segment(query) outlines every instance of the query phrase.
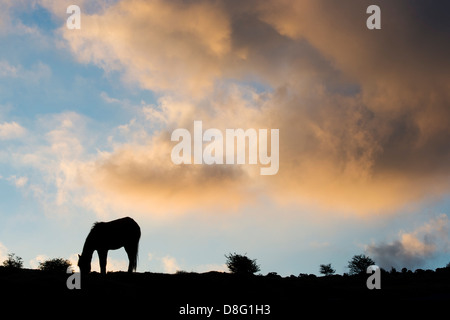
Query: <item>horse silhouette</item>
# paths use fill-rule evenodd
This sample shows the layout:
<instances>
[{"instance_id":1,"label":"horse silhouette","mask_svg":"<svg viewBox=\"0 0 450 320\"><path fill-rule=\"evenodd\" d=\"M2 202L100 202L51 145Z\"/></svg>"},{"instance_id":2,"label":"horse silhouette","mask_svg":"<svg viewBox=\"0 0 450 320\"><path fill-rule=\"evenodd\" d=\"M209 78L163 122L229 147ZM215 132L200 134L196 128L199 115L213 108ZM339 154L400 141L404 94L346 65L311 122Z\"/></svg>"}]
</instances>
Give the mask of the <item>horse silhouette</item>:
<instances>
[{"instance_id":1,"label":"horse silhouette","mask_svg":"<svg viewBox=\"0 0 450 320\"><path fill-rule=\"evenodd\" d=\"M79 257L78 264L81 273L89 273L91 269L91 262L93 253L96 249L98 254L101 274L106 274L107 255L109 250L115 250L124 247L129 259L129 263L128 272L135 271L137 266L139 239L140 240L141 233L139 225L130 217L126 217L108 222L95 222L89 233L84 244L82 253Z\"/></svg>"}]
</instances>

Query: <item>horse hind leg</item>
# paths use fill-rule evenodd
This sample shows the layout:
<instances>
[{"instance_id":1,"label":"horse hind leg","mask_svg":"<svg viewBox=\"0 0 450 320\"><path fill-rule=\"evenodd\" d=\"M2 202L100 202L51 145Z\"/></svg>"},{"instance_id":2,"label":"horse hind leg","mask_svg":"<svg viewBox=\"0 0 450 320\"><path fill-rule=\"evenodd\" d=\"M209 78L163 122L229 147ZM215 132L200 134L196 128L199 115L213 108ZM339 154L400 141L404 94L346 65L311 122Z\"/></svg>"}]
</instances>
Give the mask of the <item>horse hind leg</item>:
<instances>
[{"instance_id":1,"label":"horse hind leg","mask_svg":"<svg viewBox=\"0 0 450 320\"><path fill-rule=\"evenodd\" d=\"M130 273L136 270L137 266L137 249L138 251L137 245L128 245L130 246L125 246L125 250L128 256L129 262L128 272Z\"/></svg>"}]
</instances>

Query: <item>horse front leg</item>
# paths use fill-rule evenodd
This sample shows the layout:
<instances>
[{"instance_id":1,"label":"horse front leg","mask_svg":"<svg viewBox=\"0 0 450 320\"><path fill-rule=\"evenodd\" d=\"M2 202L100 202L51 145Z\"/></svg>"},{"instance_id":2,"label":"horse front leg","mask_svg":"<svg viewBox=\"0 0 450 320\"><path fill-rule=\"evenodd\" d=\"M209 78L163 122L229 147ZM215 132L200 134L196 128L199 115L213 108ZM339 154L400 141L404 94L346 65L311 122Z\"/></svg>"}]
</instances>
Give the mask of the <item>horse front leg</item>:
<instances>
[{"instance_id":1,"label":"horse front leg","mask_svg":"<svg viewBox=\"0 0 450 320\"><path fill-rule=\"evenodd\" d=\"M106 273L107 258L108 250L98 250L99 260L101 274L105 275Z\"/></svg>"}]
</instances>

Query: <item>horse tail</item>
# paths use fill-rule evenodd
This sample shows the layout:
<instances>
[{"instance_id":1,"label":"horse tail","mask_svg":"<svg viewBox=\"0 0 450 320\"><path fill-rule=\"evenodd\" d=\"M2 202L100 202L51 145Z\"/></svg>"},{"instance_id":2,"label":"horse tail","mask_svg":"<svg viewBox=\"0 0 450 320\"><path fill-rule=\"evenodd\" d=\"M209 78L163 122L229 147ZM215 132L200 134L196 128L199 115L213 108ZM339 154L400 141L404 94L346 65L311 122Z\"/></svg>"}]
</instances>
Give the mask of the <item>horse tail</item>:
<instances>
[{"instance_id":1,"label":"horse tail","mask_svg":"<svg viewBox=\"0 0 450 320\"><path fill-rule=\"evenodd\" d=\"M136 245L136 252L135 256L133 260L132 267L133 271L135 272L137 268L137 266L139 255L139 240L138 238Z\"/></svg>"},{"instance_id":2,"label":"horse tail","mask_svg":"<svg viewBox=\"0 0 450 320\"><path fill-rule=\"evenodd\" d=\"M137 265L139 258L139 241L137 245L136 258L136 265L134 270L136 271L137 267Z\"/></svg>"},{"instance_id":3,"label":"horse tail","mask_svg":"<svg viewBox=\"0 0 450 320\"><path fill-rule=\"evenodd\" d=\"M135 247L134 245L135 254L131 262L131 267L133 271L136 271L137 267L138 260L139 256L139 245L141 234L140 229L138 226L138 230L136 238Z\"/></svg>"}]
</instances>

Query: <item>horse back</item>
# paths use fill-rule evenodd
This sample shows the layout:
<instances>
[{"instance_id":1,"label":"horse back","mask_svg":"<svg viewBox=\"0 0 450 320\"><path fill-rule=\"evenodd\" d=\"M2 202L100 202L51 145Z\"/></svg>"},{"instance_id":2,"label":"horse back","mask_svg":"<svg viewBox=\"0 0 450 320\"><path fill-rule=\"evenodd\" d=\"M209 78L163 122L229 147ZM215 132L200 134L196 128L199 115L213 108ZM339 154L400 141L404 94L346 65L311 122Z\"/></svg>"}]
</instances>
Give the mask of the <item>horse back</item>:
<instances>
[{"instance_id":1,"label":"horse back","mask_svg":"<svg viewBox=\"0 0 450 320\"><path fill-rule=\"evenodd\" d=\"M97 247L105 249L109 249L114 250L124 246L137 244L139 241L141 233L139 225L130 217L126 217L108 222L99 222L95 224L91 232L96 239Z\"/></svg>"}]
</instances>

